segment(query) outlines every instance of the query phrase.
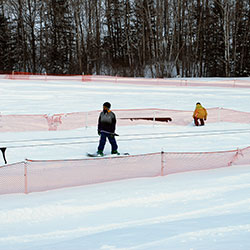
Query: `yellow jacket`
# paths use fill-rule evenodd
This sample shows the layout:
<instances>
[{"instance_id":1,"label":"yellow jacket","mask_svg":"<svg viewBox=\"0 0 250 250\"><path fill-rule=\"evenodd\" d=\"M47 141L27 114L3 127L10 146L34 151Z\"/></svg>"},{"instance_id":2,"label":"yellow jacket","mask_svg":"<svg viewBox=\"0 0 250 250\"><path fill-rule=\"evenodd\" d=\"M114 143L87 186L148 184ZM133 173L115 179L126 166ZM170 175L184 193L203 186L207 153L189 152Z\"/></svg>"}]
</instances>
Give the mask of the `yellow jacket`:
<instances>
[{"instance_id":1,"label":"yellow jacket","mask_svg":"<svg viewBox=\"0 0 250 250\"><path fill-rule=\"evenodd\" d=\"M201 106L203 105L199 104L196 104L196 108L193 114L193 118L204 119L206 120L207 116L207 112L205 108Z\"/></svg>"}]
</instances>

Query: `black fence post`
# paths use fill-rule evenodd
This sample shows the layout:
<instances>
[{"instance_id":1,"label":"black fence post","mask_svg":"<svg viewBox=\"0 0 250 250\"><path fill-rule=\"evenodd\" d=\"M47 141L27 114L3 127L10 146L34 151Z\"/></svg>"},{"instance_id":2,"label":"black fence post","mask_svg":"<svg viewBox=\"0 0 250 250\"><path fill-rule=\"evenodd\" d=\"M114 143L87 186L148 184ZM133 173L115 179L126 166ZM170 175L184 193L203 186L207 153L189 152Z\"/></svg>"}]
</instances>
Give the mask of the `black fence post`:
<instances>
[{"instance_id":1,"label":"black fence post","mask_svg":"<svg viewBox=\"0 0 250 250\"><path fill-rule=\"evenodd\" d=\"M3 158L5 162L6 165L7 163L7 161L5 156L5 152L7 148L5 147L1 148L0 149L2 153L3 157Z\"/></svg>"}]
</instances>

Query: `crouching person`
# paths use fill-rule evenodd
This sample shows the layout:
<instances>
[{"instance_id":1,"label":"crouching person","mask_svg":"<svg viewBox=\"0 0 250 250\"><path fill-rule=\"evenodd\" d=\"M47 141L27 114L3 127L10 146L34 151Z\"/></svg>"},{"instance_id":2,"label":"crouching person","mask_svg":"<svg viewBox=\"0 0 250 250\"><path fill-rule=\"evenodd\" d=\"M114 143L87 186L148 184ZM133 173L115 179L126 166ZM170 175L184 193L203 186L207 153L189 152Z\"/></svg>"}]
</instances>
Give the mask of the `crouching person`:
<instances>
[{"instance_id":1,"label":"crouching person","mask_svg":"<svg viewBox=\"0 0 250 250\"><path fill-rule=\"evenodd\" d=\"M119 155L118 150L117 152L118 146L115 138L116 118L116 117L114 113L110 110L111 106L110 102L105 102L103 105L103 111L100 113L98 121L98 134L100 135L100 139L97 154L101 156L103 156L103 152L106 142L107 137L111 145L111 154L115 154Z\"/></svg>"},{"instance_id":2,"label":"crouching person","mask_svg":"<svg viewBox=\"0 0 250 250\"><path fill-rule=\"evenodd\" d=\"M207 112L205 108L198 102L197 101L195 110L193 114L194 122L196 126L203 126L205 125L204 121L206 121L207 117Z\"/></svg>"}]
</instances>

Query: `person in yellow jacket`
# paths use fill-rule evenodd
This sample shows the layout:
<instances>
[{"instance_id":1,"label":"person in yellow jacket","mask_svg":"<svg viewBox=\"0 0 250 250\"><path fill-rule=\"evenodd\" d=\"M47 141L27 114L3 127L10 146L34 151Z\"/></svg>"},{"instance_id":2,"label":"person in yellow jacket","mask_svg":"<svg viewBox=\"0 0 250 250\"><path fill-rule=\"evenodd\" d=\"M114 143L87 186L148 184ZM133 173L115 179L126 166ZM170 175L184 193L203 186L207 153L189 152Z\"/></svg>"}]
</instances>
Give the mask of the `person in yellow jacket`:
<instances>
[{"instance_id":1,"label":"person in yellow jacket","mask_svg":"<svg viewBox=\"0 0 250 250\"><path fill-rule=\"evenodd\" d=\"M207 117L207 112L205 108L198 102L197 101L195 110L193 114L194 122L196 126L201 126L205 125L204 120L206 121ZM199 122L200 120L200 124Z\"/></svg>"}]
</instances>

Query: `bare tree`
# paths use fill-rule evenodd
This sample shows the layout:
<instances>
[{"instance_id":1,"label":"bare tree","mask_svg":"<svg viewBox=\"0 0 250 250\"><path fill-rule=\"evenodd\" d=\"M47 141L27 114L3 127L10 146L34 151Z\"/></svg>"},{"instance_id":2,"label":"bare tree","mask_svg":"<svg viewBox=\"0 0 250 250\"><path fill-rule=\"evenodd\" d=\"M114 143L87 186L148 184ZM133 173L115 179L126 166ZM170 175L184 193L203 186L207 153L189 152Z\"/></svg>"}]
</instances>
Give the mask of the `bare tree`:
<instances>
[{"instance_id":1,"label":"bare tree","mask_svg":"<svg viewBox=\"0 0 250 250\"><path fill-rule=\"evenodd\" d=\"M250 76L250 4L249 0L234 1L228 0L98 0L0 0L0 53L1 63L0 70L11 70L43 73L72 74L105 74L129 76L172 77L177 75L186 76Z\"/></svg>"}]
</instances>

